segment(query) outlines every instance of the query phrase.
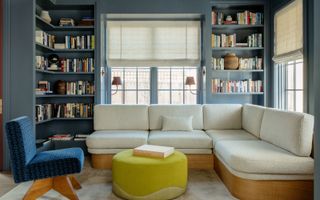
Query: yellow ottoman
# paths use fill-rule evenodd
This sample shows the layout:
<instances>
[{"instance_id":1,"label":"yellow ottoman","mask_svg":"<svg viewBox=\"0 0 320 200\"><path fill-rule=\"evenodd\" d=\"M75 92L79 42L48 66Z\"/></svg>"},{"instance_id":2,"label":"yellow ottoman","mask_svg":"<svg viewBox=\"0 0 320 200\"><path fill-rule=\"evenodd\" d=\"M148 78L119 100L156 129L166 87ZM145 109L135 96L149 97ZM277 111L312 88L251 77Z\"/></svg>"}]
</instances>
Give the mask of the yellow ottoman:
<instances>
[{"instance_id":1,"label":"yellow ottoman","mask_svg":"<svg viewBox=\"0 0 320 200\"><path fill-rule=\"evenodd\" d=\"M159 200L172 199L179 196L185 192L187 183L187 157L182 153L175 150L174 154L164 159L150 158L134 156L132 154L132 150L127 150L116 154L113 158L112 165L113 187L113 192L117 195L123 198L133 200L142 200L146 199Z\"/></svg>"}]
</instances>

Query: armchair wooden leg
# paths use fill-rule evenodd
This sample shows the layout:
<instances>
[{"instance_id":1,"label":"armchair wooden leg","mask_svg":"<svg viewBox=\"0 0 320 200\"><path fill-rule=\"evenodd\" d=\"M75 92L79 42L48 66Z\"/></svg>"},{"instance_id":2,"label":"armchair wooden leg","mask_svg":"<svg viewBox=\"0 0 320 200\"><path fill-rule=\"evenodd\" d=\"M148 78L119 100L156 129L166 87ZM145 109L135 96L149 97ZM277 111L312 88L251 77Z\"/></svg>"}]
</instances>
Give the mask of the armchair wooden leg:
<instances>
[{"instance_id":1,"label":"armchair wooden leg","mask_svg":"<svg viewBox=\"0 0 320 200\"><path fill-rule=\"evenodd\" d=\"M23 200L34 200L40 197L46 193L51 189L52 189L53 185L53 178L49 178L45 179L41 179L34 181L34 182L27 192L23 198Z\"/></svg>"},{"instance_id":2,"label":"armchair wooden leg","mask_svg":"<svg viewBox=\"0 0 320 200\"><path fill-rule=\"evenodd\" d=\"M73 176L69 176L69 178L74 189L78 190L82 188L80 184L77 179Z\"/></svg>"},{"instance_id":3,"label":"armchair wooden leg","mask_svg":"<svg viewBox=\"0 0 320 200\"><path fill-rule=\"evenodd\" d=\"M70 199L71 200L79 200L79 199L76 193L68 176L58 176L53 178L53 189L55 190L64 196Z\"/></svg>"}]
</instances>

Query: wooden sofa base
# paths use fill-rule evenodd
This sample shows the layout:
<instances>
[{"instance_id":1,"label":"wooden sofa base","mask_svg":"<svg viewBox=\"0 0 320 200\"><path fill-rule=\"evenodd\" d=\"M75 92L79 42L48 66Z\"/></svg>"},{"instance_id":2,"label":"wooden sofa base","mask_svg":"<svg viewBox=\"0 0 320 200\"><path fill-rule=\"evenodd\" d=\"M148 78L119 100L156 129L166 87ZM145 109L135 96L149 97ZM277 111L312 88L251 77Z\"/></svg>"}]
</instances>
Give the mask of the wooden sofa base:
<instances>
[{"instance_id":1,"label":"wooden sofa base","mask_svg":"<svg viewBox=\"0 0 320 200\"><path fill-rule=\"evenodd\" d=\"M214 166L214 155L212 154L194 154L190 155L186 155L188 159L188 168L191 169L198 169L213 170ZM111 154L92 154L91 157L92 163L92 167L98 169L111 169L112 167L112 161L113 155Z\"/></svg>"},{"instance_id":2,"label":"wooden sofa base","mask_svg":"<svg viewBox=\"0 0 320 200\"><path fill-rule=\"evenodd\" d=\"M215 171L222 180L226 186L233 196L242 200L275 200L279 199L284 200L313 200L313 180L292 180L294 181L286 180L254 180L244 179L239 177L232 174L217 157L215 157L214 164Z\"/></svg>"}]
</instances>

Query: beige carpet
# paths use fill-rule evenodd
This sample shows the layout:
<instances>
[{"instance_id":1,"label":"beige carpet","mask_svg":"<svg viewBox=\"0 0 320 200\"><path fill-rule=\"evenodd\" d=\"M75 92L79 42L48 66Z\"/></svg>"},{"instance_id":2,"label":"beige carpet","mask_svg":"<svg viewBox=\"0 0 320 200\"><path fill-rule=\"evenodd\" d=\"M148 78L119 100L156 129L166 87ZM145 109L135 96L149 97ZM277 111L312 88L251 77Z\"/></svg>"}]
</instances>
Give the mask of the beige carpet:
<instances>
[{"instance_id":1,"label":"beige carpet","mask_svg":"<svg viewBox=\"0 0 320 200\"><path fill-rule=\"evenodd\" d=\"M178 198L178 200L227 200L234 199L223 184L214 171L210 171L191 170L189 173L188 188L186 193ZM112 193L111 180L111 170L98 170L92 169L88 163L86 163L82 173L76 176L82 185L82 189L77 191L80 200L118 200L121 199L117 197ZM2 200L21 200L23 196L31 185L31 182L26 182L19 185L6 194L0 198ZM60 200L65 199L58 193L54 191L49 191L39 200Z\"/></svg>"}]
</instances>

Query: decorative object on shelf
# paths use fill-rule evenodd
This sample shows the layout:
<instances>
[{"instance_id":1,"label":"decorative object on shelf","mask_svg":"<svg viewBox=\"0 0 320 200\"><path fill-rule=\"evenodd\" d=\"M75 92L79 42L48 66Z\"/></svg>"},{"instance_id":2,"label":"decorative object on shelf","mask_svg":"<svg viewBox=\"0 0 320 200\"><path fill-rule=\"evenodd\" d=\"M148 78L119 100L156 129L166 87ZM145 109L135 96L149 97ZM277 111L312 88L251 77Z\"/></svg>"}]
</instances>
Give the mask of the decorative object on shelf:
<instances>
[{"instance_id":1,"label":"decorative object on shelf","mask_svg":"<svg viewBox=\"0 0 320 200\"><path fill-rule=\"evenodd\" d=\"M190 93L194 95L196 95L196 92L194 92L191 90L191 86L194 85L195 85L195 81L193 76L189 76L187 77L186 78L185 85L188 85Z\"/></svg>"},{"instance_id":2,"label":"decorative object on shelf","mask_svg":"<svg viewBox=\"0 0 320 200\"><path fill-rule=\"evenodd\" d=\"M114 76L112 81L112 85L115 85L116 87L116 91L113 93L111 94L114 95L118 92L119 85L122 85L121 77L117 76Z\"/></svg>"},{"instance_id":3,"label":"decorative object on shelf","mask_svg":"<svg viewBox=\"0 0 320 200\"><path fill-rule=\"evenodd\" d=\"M233 21L232 17L233 16L229 15L226 17L226 21L225 19L224 24L228 25L233 24L237 24L237 21Z\"/></svg>"},{"instance_id":4,"label":"decorative object on shelf","mask_svg":"<svg viewBox=\"0 0 320 200\"><path fill-rule=\"evenodd\" d=\"M48 70L55 71L61 70L59 68L59 56L55 54L52 54L48 56L49 67Z\"/></svg>"},{"instance_id":5,"label":"decorative object on shelf","mask_svg":"<svg viewBox=\"0 0 320 200\"><path fill-rule=\"evenodd\" d=\"M52 22L51 21L51 18L49 14L49 11L43 10L42 9L40 17L45 21L48 23Z\"/></svg>"},{"instance_id":6,"label":"decorative object on shelf","mask_svg":"<svg viewBox=\"0 0 320 200\"><path fill-rule=\"evenodd\" d=\"M234 70L238 69L239 65L239 60L235 53L228 53L224 58L224 69L229 70Z\"/></svg>"},{"instance_id":7,"label":"decorative object on shelf","mask_svg":"<svg viewBox=\"0 0 320 200\"><path fill-rule=\"evenodd\" d=\"M66 82L61 80L59 80L55 83L54 88L56 94L65 95L66 93Z\"/></svg>"}]
</instances>

